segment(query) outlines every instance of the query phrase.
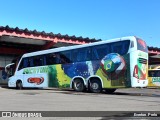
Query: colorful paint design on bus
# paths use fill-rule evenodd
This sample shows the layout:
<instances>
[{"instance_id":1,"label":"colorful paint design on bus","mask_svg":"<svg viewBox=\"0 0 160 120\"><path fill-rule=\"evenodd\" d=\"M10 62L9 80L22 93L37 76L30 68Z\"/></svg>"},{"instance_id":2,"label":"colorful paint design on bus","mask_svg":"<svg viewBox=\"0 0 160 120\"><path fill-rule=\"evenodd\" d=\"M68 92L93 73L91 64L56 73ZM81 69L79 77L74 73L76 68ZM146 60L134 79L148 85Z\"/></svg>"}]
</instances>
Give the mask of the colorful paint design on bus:
<instances>
[{"instance_id":1,"label":"colorful paint design on bus","mask_svg":"<svg viewBox=\"0 0 160 120\"><path fill-rule=\"evenodd\" d=\"M131 83L127 83L127 81L130 81L130 76L129 71L127 75L127 70L130 71L129 67L126 66L130 66L126 64L129 63L129 55L120 56L119 54L115 53L111 53L107 55L101 60L98 60L82 62L70 63L66 64L62 64L43 66L38 67L24 68L23 75L34 74L40 76L33 78L35 77L28 78L28 82L31 84L36 84L38 85L48 82L48 87L56 87L65 88L70 87L72 78L74 78L76 76L80 76L84 78L85 80L91 76L96 75L100 77L102 79L103 85L104 88L129 87ZM142 76L144 76L143 79L145 76L145 72L143 74L143 71L137 72L139 73L135 73L139 76L137 77L142 79L141 75ZM143 67L145 71L146 67L144 67L144 65L140 63L139 63L135 66L142 67ZM44 77L46 75L49 77ZM44 79L48 79L49 80L44 80ZM43 77L43 81L42 79Z\"/></svg>"}]
</instances>

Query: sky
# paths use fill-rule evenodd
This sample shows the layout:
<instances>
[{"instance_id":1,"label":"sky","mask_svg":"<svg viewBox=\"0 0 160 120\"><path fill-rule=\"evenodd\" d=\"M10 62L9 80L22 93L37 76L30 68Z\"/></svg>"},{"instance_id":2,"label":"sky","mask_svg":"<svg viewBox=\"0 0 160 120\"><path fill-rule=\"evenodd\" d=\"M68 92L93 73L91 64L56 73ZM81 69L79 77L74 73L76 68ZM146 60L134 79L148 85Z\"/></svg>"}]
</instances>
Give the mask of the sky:
<instances>
[{"instance_id":1,"label":"sky","mask_svg":"<svg viewBox=\"0 0 160 120\"><path fill-rule=\"evenodd\" d=\"M77 37L81 36L85 38L86 37L105 40L127 36L136 36L146 41L147 45L160 48L160 0L0 0L0 26L4 26L8 25L13 28L18 27L22 29L28 28L30 30L44 31L48 33L52 32L56 34L60 33L60 34L64 35L68 34L70 36L74 35Z\"/></svg>"}]
</instances>

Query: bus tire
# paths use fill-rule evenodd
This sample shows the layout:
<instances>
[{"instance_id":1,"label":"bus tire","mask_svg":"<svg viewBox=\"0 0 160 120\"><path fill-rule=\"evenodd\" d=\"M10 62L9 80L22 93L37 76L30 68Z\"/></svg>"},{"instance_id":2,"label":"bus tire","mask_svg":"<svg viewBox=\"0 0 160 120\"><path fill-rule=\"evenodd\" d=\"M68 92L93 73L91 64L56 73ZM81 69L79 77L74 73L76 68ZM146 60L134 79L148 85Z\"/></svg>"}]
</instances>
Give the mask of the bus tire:
<instances>
[{"instance_id":1,"label":"bus tire","mask_svg":"<svg viewBox=\"0 0 160 120\"><path fill-rule=\"evenodd\" d=\"M82 79L75 79L73 82L73 89L78 92L83 92L85 89L84 83Z\"/></svg>"},{"instance_id":2,"label":"bus tire","mask_svg":"<svg viewBox=\"0 0 160 120\"><path fill-rule=\"evenodd\" d=\"M117 89L105 89L105 93L110 94L114 93L116 90Z\"/></svg>"},{"instance_id":3,"label":"bus tire","mask_svg":"<svg viewBox=\"0 0 160 120\"><path fill-rule=\"evenodd\" d=\"M20 80L16 82L16 89L20 89L21 90L23 88L22 81L21 82Z\"/></svg>"},{"instance_id":4,"label":"bus tire","mask_svg":"<svg viewBox=\"0 0 160 120\"><path fill-rule=\"evenodd\" d=\"M95 78L94 79L92 78L89 83L89 91L93 93L100 93L102 90L102 85L100 80Z\"/></svg>"}]
</instances>

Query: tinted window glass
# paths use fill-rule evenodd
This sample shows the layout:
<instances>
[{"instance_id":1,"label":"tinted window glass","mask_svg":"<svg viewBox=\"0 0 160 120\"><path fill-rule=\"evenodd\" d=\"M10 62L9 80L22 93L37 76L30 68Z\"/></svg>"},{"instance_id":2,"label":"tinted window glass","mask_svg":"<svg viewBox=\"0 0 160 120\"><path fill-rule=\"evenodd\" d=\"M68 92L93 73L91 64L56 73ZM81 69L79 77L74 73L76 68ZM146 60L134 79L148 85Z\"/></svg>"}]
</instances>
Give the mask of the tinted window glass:
<instances>
[{"instance_id":1,"label":"tinted window glass","mask_svg":"<svg viewBox=\"0 0 160 120\"><path fill-rule=\"evenodd\" d=\"M49 65L60 64L61 62L59 53L52 53L47 55L46 56L46 64Z\"/></svg>"},{"instance_id":2,"label":"tinted window glass","mask_svg":"<svg viewBox=\"0 0 160 120\"><path fill-rule=\"evenodd\" d=\"M67 51L63 52L60 52L60 57L62 65L63 64L67 63L71 63L72 62L71 57L71 51Z\"/></svg>"},{"instance_id":3,"label":"tinted window glass","mask_svg":"<svg viewBox=\"0 0 160 120\"><path fill-rule=\"evenodd\" d=\"M20 65L18 69L18 70L28 67L33 67L34 66L33 63L33 59L31 58L23 58L21 61Z\"/></svg>"},{"instance_id":4,"label":"tinted window glass","mask_svg":"<svg viewBox=\"0 0 160 120\"><path fill-rule=\"evenodd\" d=\"M25 59L22 59L18 69L19 70L23 68L24 60Z\"/></svg>"},{"instance_id":5,"label":"tinted window glass","mask_svg":"<svg viewBox=\"0 0 160 120\"><path fill-rule=\"evenodd\" d=\"M110 53L110 48L109 44L105 44L107 45L100 45L92 47L92 58L93 60L97 60L101 59L105 56Z\"/></svg>"},{"instance_id":6,"label":"tinted window glass","mask_svg":"<svg viewBox=\"0 0 160 120\"><path fill-rule=\"evenodd\" d=\"M148 72L150 78L151 77L160 77L160 70L156 70L152 71L152 70Z\"/></svg>"},{"instance_id":7,"label":"tinted window glass","mask_svg":"<svg viewBox=\"0 0 160 120\"><path fill-rule=\"evenodd\" d=\"M73 50L72 54L73 52L73 54L72 58L74 62L88 61L91 59L91 53L90 48L86 47L88 48L82 48L74 50Z\"/></svg>"},{"instance_id":8,"label":"tinted window glass","mask_svg":"<svg viewBox=\"0 0 160 120\"><path fill-rule=\"evenodd\" d=\"M138 38L137 39L137 49L145 52L148 52L148 48L145 42L142 40Z\"/></svg>"},{"instance_id":9,"label":"tinted window glass","mask_svg":"<svg viewBox=\"0 0 160 120\"><path fill-rule=\"evenodd\" d=\"M127 53L129 48L130 42L129 40L125 40L127 41L123 41L111 43L111 52L113 53L117 53L121 55L123 55Z\"/></svg>"},{"instance_id":10,"label":"tinted window glass","mask_svg":"<svg viewBox=\"0 0 160 120\"><path fill-rule=\"evenodd\" d=\"M43 60L43 56L37 56L33 57L33 65L31 66L43 66L44 64Z\"/></svg>"}]
</instances>

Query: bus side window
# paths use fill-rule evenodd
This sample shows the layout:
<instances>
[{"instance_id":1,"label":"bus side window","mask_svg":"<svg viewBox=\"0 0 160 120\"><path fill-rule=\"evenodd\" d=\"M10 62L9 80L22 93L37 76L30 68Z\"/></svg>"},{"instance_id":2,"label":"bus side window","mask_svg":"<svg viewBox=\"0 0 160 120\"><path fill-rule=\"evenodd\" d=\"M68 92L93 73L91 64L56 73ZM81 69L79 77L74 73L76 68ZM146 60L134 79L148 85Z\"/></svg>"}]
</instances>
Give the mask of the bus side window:
<instances>
[{"instance_id":1,"label":"bus side window","mask_svg":"<svg viewBox=\"0 0 160 120\"><path fill-rule=\"evenodd\" d=\"M71 58L71 51L66 51L64 52L60 52L60 59L62 64L69 63L73 62L72 61Z\"/></svg>"},{"instance_id":2,"label":"bus side window","mask_svg":"<svg viewBox=\"0 0 160 120\"><path fill-rule=\"evenodd\" d=\"M28 58L24 58L23 67L24 68L29 67L29 63Z\"/></svg>"},{"instance_id":3,"label":"bus side window","mask_svg":"<svg viewBox=\"0 0 160 120\"><path fill-rule=\"evenodd\" d=\"M60 64L61 62L60 58L59 53L52 53L47 55L46 56L46 61L47 65L49 65Z\"/></svg>"},{"instance_id":4,"label":"bus side window","mask_svg":"<svg viewBox=\"0 0 160 120\"><path fill-rule=\"evenodd\" d=\"M44 65L43 60L43 56L35 56L33 59L33 65L36 66L43 66Z\"/></svg>"},{"instance_id":5,"label":"bus side window","mask_svg":"<svg viewBox=\"0 0 160 120\"><path fill-rule=\"evenodd\" d=\"M46 55L43 55L43 65L47 65L47 60Z\"/></svg>"},{"instance_id":6,"label":"bus side window","mask_svg":"<svg viewBox=\"0 0 160 120\"><path fill-rule=\"evenodd\" d=\"M26 67L34 67L35 65L34 66L34 61L33 57L29 57L28 60L28 66Z\"/></svg>"},{"instance_id":7,"label":"bus side window","mask_svg":"<svg viewBox=\"0 0 160 120\"><path fill-rule=\"evenodd\" d=\"M85 52L86 53L85 57L86 55L86 61L90 61L92 56L91 48L87 48Z\"/></svg>"},{"instance_id":8,"label":"bus side window","mask_svg":"<svg viewBox=\"0 0 160 120\"><path fill-rule=\"evenodd\" d=\"M81 51L78 49L74 50L73 49L73 54L72 59L73 57L73 62L80 62L82 58L79 57L81 57L79 53Z\"/></svg>"},{"instance_id":9,"label":"bus side window","mask_svg":"<svg viewBox=\"0 0 160 120\"><path fill-rule=\"evenodd\" d=\"M95 60L99 60L99 57L96 49L93 49L92 52L92 59Z\"/></svg>"},{"instance_id":10,"label":"bus side window","mask_svg":"<svg viewBox=\"0 0 160 120\"><path fill-rule=\"evenodd\" d=\"M93 55L92 56L94 60L98 60L103 58L104 57L108 54L110 53L110 46L108 45L97 45L99 46L95 46L91 49L93 50Z\"/></svg>"},{"instance_id":11,"label":"bus side window","mask_svg":"<svg viewBox=\"0 0 160 120\"><path fill-rule=\"evenodd\" d=\"M19 70L23 69L23 65L24 59L22 59L18 68L18 70Z\"/></svg>"},{"instance_id":12,"label":"bus side window","mask_svg":"<svg viewBox=\"0 0 160 120\"><path fill-rule=\"evenodd\" d=\"M73 51L73 60L74 62L78 62L89 61L91 58L91 56L89 48L79 48L81 49L77 49Z\"/></svg>"},{"instance_id":13,"label":"bus side window","mask_svg":"<svg viewBox=\"0 0 160 120\"><path fill-rule=\"evenodd\" d=\"M111 49L112 53L117 53L121 55L123 55L127 53L129 48L129 43L130 43L128 39L127 41L123 41L117 42L111 44Z\"/></svg>"},{"instance_id":14,"label":"bus side window","mask_svg":"<svg viewBox=\"0 0 160 120\"><path fill-rule=\"evenodd\" d=\"M20 70L24 68L28 67L28 58L23 58L21 61L20 65L19 66L18 70Z\"/></svg>"},{"instance_id":15,"label":"bus side window","mask_svg":"<svg viewBox=\"0 0 160 120\"><path fill-rule=\"evenodd\" d=\"M117 53L121 55L122 55L122 44L119 42L114 42L116 43L112 43L111 48L112 53Z\"/></svg>"}]
</instances>

